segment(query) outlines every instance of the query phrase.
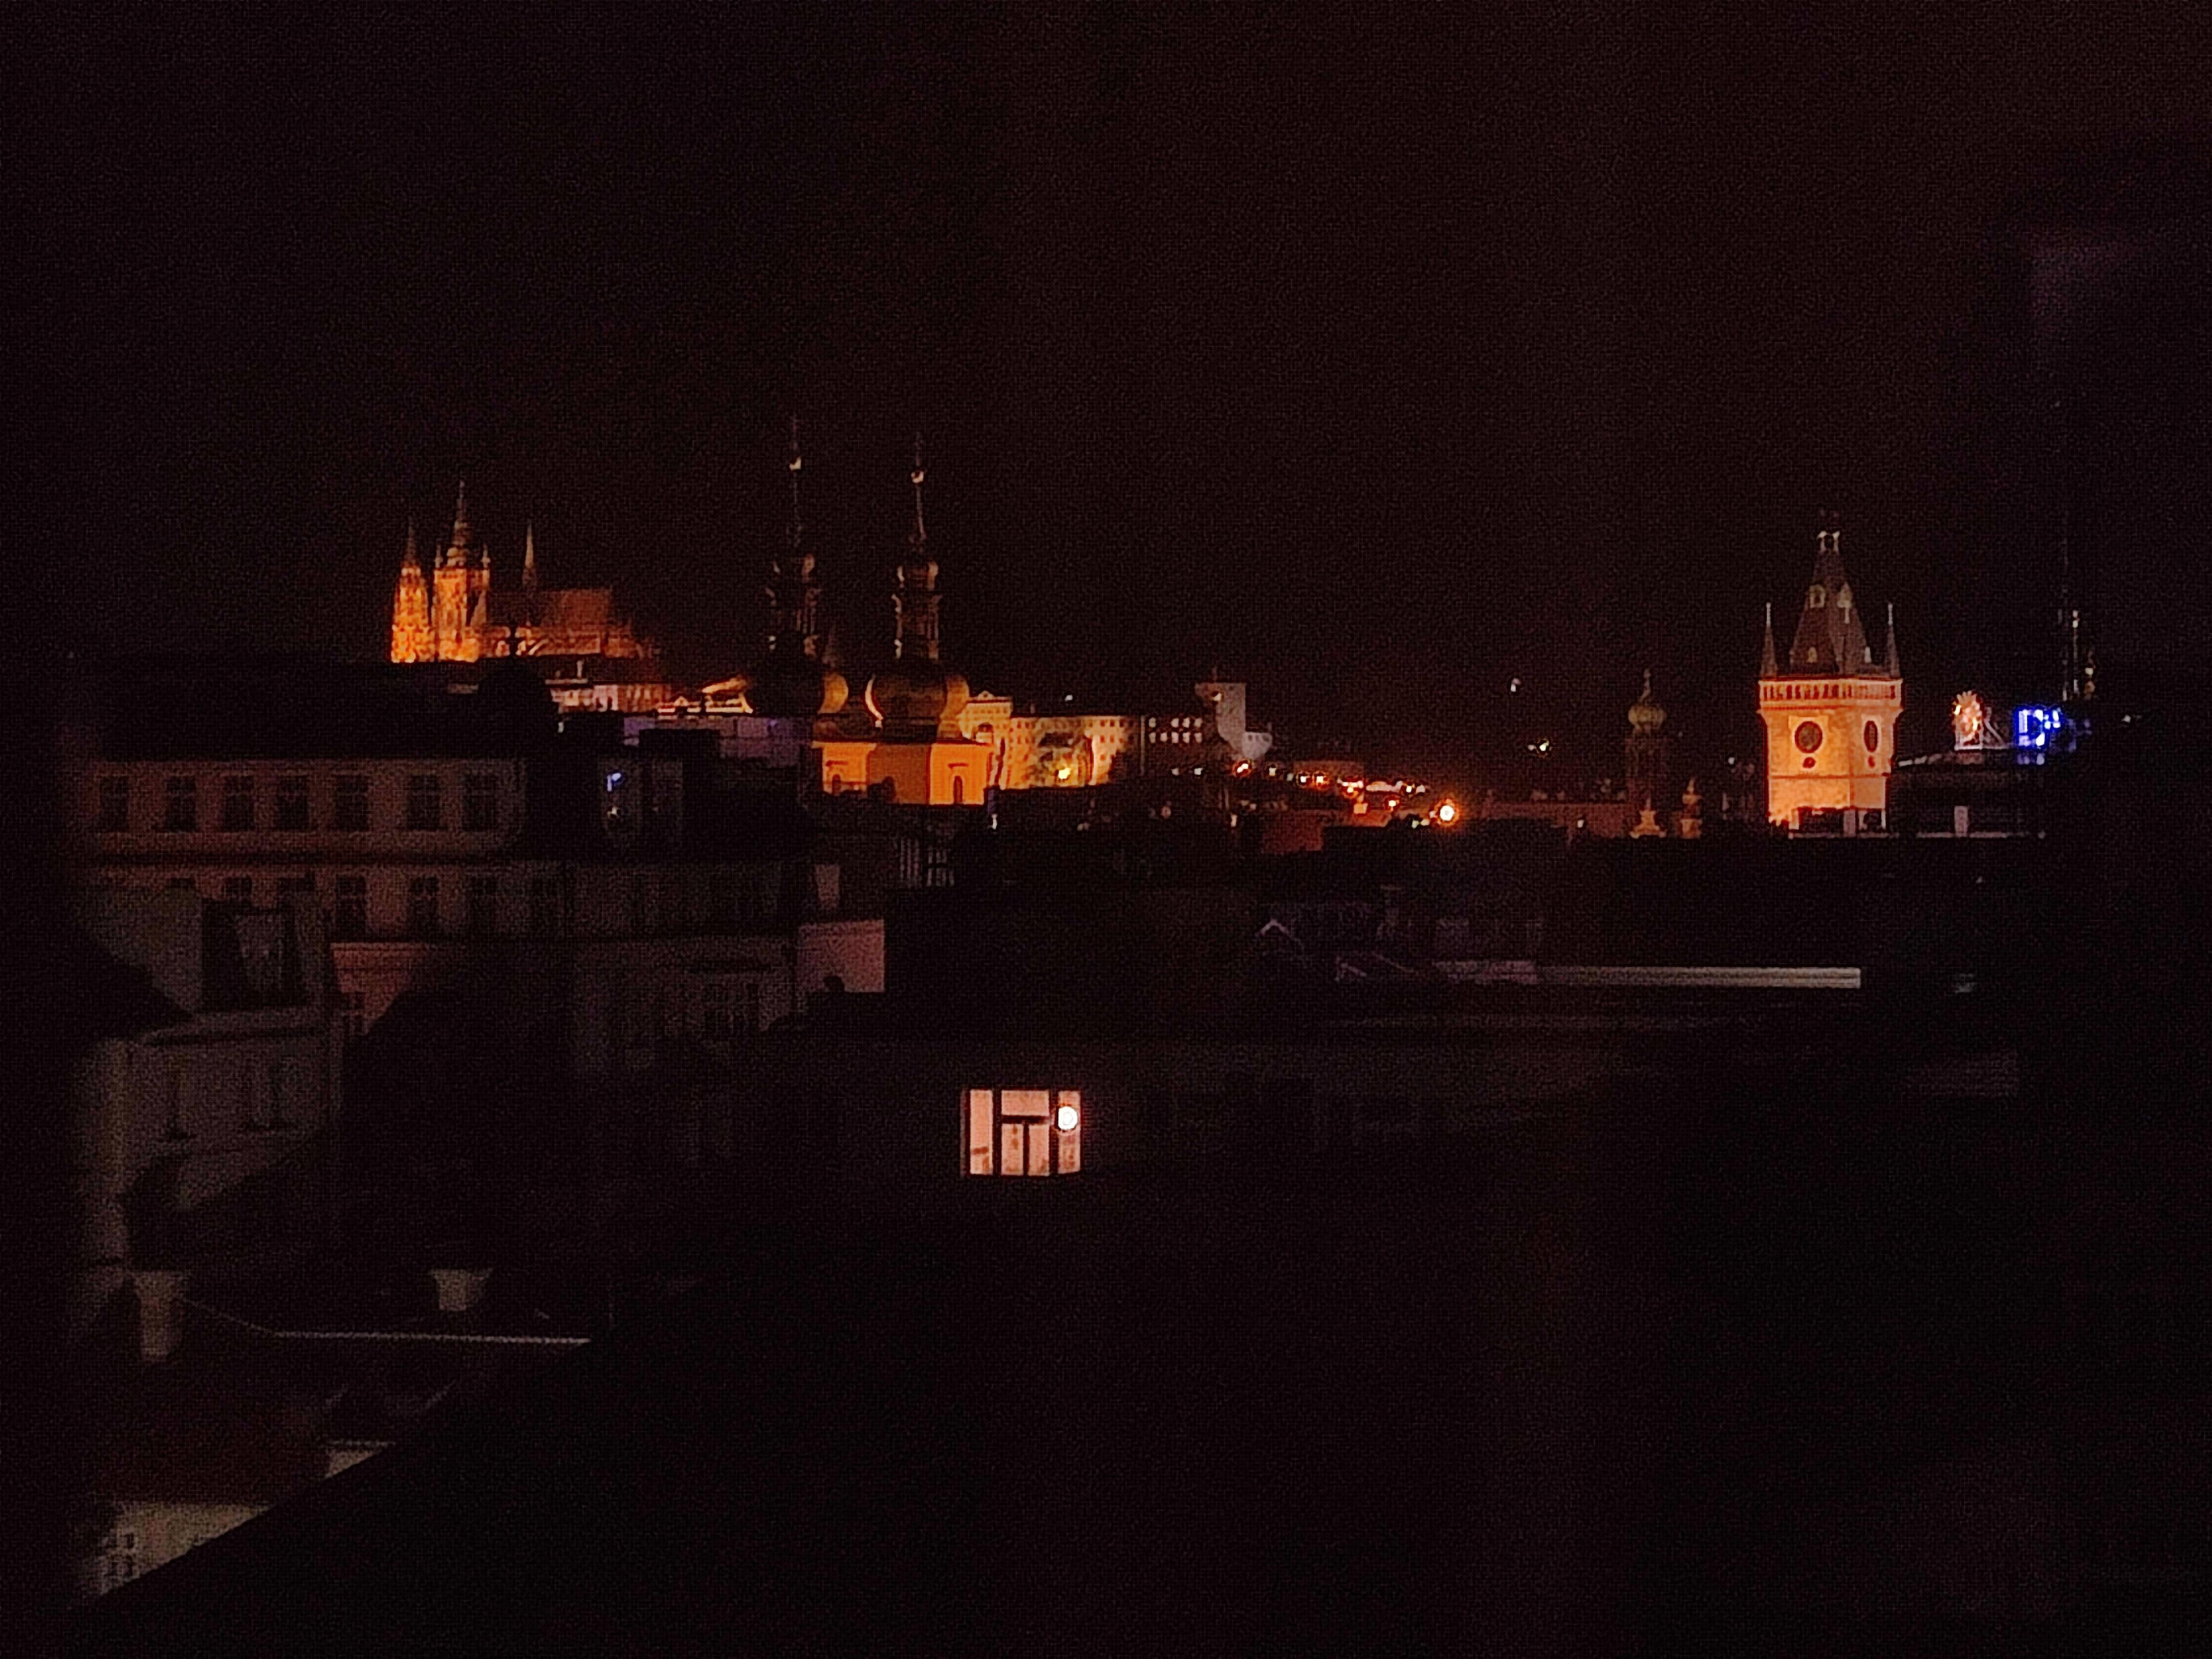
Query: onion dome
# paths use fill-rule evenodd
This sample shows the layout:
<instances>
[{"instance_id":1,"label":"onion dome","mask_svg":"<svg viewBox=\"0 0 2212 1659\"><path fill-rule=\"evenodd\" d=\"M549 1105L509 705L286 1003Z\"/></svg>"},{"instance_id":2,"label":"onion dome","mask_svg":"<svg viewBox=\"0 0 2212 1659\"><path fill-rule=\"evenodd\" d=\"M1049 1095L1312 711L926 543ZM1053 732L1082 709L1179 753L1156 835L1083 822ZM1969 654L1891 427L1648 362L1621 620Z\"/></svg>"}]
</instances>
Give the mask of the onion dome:
<instances>
[{"instance_id":1,"label":"onion dome","mask_svg":"<svg viewBox=\"0 0 2212 1659\"><path fill-rule=\"evenodd\" d=\"M970 698L970 689L963 677L932 658L918 656L902 658L871 677L863 696L869 713L886 730L900 728L957 729L957 717Z\"/></svg>"},{"instance_id":2,"label":"onion dome","mask_svg":"<svg viewBox=\"0 0 2212 1659\"><path fill-rule=\"evenodd\" d=\"M781 718L807 718L836 714L846 707L850 690L843 675L801 653L773 653L756 669L740 678L746 703L756 714Z\"/></svg>"},{"instance_id":3,"label":"onion dome","mask_svg":"<svg viewBox=\"0 0 2212 1659\"><path fill-rule=\"evenodd\" d=\"M1628 710L1628 719L1632 730L1637 735L1646 736L1656 735L1667 719L1667 711L1653 696L1650 672L1647 669L1644 674L1641 695Z\"/></svg>"}]
</instances>

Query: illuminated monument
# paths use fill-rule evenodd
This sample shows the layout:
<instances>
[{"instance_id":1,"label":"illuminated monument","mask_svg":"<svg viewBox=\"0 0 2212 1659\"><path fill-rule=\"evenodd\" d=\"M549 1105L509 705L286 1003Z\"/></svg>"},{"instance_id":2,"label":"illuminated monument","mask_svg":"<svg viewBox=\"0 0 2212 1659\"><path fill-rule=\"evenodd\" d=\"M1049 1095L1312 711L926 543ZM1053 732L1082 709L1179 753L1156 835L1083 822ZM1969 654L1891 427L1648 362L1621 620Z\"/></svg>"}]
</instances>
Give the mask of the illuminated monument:
<instances>
[{"instance_id":1,"label":"illuminated monument","mask_svg":"<svg viewBox=\"0 0 2212 1659\"><path fill-rule=\"evenodd\" d=\"M513 591L495 591L489 550L478 541L471 521L464 486L459 492L449 542L426 573L411 521L396 585L390 654L394 663L474 662L511 653L556 659L547 665L557 702L567 705L649 708L671 694L661 680L656 646L615 613L611 588L541 589L532 532L526 531L520 584ZM561 673L559 659L569 659L574 672Z\"/></svg>"},{"instance_id":2,"label":"illuminated monument","mask_svg":"<svg viewBox=\"0 0 2212 1659\"><path fill-rule=\"evenodd\" d=\"M1816 565L1787 659L1778 659L1771 606L1768 611L1759 679L1759 710L1767 734L1768 817L1792 830L1881 828L1887 805L1888 781L1895 762L1895 725L1903 703L1893 606L1883 655L1877 661L1842 562L1839 525L1832 514L1820 533Z\"/></svg>"}]
</instances>

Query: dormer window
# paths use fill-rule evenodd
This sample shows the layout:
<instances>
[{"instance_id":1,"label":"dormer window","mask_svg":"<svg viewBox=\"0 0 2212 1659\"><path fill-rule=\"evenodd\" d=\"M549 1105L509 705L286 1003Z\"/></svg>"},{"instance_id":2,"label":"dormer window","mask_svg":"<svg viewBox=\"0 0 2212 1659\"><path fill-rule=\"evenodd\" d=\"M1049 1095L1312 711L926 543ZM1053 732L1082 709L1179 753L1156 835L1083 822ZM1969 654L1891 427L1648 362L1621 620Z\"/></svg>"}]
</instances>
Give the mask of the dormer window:
<instances>
[{"instance_id":1,"label":"dormer window","mask_svg":"<svg viewBox=\"0 0 2212 1659\"><path fill-rule=\"evenodd\" d=\"M1808 590L1808 606L1811 609L1818 609L1824 608L1826 604L1826 590L1822 586L1816 584Z\"/></svg>"}]
</instances>

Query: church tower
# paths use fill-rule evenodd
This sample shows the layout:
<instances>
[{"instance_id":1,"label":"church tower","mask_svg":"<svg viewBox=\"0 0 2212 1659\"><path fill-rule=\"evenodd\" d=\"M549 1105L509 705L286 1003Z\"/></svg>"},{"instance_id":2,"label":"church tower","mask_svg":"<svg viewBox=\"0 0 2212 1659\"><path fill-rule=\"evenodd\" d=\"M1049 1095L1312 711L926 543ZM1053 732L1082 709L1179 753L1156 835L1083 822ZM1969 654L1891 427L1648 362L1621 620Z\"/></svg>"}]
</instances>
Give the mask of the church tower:
<instances>
[{"instance_id":1,"label":"church tower","mask_svg":"<svg viewBox=\"0 0 2212 1659\"><path fill-rule=\"evenodd\" d=\"M473 627L483 596L489 591L489 566L479 559L463 484L459 488L451 536L432 575L431 619L434 658L443 660L475 660L480 654L480 641Z\"/></svg>"},{"instance_id":2,"label":"church tower","mask_svg":"<svg viewBox=\"0 0 2212 1659\"><path fill-rule=\"evenodd\" d=\"M416 526L410 517L405 547L396 588L391 642L391 660L395 663L413 663L431 660L434 656L428 587L418 551Z\"/></svg>"},{"instance_id":3,"label":"church tower","mask_svg":"<svg viewBox=\"0 0 2212 1659\"><path fill-rule=\"evenodd\" d=\"M1887 782L1895 761L1894 727L1903 703L1893 607L1883 655L1876 659L1841 557L1839 522L1830 514L1820 534L1815 567L1787 657L1778 659L1770 606L1763 647L1759 692L1760 713L1767 734L1768 816L1771 822L1794 830L1804 828L1808 812L1856 812L1856 826L1878 829L1887 809Z\"/></svg>"}]
</instances>

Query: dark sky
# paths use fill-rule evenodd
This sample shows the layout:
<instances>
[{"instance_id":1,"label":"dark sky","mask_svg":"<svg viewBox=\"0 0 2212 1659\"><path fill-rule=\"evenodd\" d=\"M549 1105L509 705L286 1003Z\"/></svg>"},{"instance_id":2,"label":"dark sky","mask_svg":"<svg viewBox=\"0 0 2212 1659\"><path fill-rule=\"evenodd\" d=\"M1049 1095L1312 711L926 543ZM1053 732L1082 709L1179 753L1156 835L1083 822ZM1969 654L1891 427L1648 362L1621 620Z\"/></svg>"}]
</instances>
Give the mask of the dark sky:
<instances>
[{"instance_id":1,"label":"dark sky","mask_svg":"<svg viewBox=\"0 0 2212 1659\"><path fill-rule=\"evenodd\" d=\"M2055 557L2028 379L2018 204L2136 153L2193 155L2211 41L2188 22L2131 36L2095 6L1855 9L1842 24L1603 7L1230 9L1200 27L1139 8L1040 4L883 10L749 6L710 26L618 8L553 7L483 33L466 8L386 9L356 31L240 13L49 11L6 87L11 358L23 489L12 526L33 637L169 647L247 642L379 653L406 514L441 532L460 474L504 570L533 516L549 580L608 581L690 674L726 671L753 645L761 568L781 525L782 420L795 408L807 431L809 516L859 651L871 648L906 507L905 446L924 427L949 657L994 690L1167 702L1218 663L1292 747L1449 765L1490 762L1540 732L1602 756L1648 663L1692 747L1747 743L1760 602L1795 613L1821 509L1839 511L1862 598L1898 603L1917 735L1932 744L1952 690L2030 691L2046 657ZM2152 528L2105 503L2124 652L2182 657L2205 637L2207 607L2172 580L2212 536L2201 382L2187 374L2157 419L2125 442ZM2203 356L2187 306L2176 349Z\"/></svg>"}]
</instances>

